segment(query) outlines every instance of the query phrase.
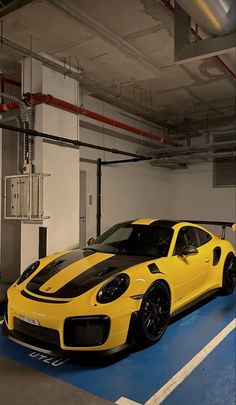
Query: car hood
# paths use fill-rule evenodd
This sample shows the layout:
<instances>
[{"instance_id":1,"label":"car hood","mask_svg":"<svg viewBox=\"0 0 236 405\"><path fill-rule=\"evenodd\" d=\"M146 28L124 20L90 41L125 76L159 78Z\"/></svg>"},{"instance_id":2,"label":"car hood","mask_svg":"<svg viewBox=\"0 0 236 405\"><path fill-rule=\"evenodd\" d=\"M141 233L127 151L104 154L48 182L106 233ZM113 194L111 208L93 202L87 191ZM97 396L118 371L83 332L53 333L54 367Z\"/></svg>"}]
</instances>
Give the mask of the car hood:
<instances>
[{"instance_id":1,"label":"car hood","mask_svg":"<svg viewBox=\"0 0 236 405\"><path fill-rule=\"evenodd\" d=\"M145 256L137 256L117 255L105 253L95 252L87 250L74 250L58 257L41 269L26 285L26 290L43 297L62 298L71 298L76 297L86 292L90 289L98 285L111 277L136 265L153 259Z\"/></svg>"}]
</instances>

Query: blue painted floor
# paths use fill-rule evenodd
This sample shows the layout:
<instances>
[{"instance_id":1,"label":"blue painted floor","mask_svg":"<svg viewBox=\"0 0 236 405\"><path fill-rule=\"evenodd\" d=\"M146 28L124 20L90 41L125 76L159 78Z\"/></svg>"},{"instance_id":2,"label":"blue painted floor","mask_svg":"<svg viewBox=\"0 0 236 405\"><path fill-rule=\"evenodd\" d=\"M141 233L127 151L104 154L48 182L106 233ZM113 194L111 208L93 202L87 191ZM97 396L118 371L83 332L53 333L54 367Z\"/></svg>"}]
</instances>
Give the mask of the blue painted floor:
<instances>
[{"instance_id":1,"label":"blue painted floor","mask_svg":"<svg viewBox=\"0 0 236 405\"><path fill-rule=\"evenodd\" d=\"M175 319L168 328L161 341L152 347L133 353L116 363L105 367L87 366L73 364L69 361L61 365L53 364L54 359L43 358L29 350L15 344L0 336L0 354L25 364L108 400L115 401L122 396L143 404L190 360L228 324L235 318L236 309L235 302L235 294L226 297L216 296L203 305L193 310L184 316ZM235 405L235 394L236 390L235 375L236 362L235 357L235 329L189 376L164 402L165 405L187 404L218 405Z\"/></svg>"},{"instance_id":2,"label":"blue painted floor","mask_svg":"<svg viewBox=\"0 0 236 405\"><path fill-rule=\"evenodd\" d=\"M163 405L168 405L185 403L188 398L192 405L206 404L217 405L236 405L236 390L235 347L235 330L211 353L210 353L206 360L201 363L186 379L163 403Z\"/></svg>"}]
</instances>

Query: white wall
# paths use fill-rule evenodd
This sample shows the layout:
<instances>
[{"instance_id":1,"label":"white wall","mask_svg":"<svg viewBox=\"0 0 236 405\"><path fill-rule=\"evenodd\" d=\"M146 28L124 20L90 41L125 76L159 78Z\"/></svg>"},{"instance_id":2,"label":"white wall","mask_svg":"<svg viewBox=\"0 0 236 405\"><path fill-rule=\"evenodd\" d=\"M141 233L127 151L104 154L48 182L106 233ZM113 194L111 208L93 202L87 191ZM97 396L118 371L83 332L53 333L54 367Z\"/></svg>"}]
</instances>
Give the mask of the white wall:
<instances>
[{"instance_id":1,"label":"white wall","mask_svg":"<svg viewBox=\"0 0 236 405\"><path fill-rule=\"evenodd\" d=\"M171 181L170 182L170 194L172 197L172 203L170 209L170 216L173 218L218 221L223 221L236 222L236 191L234 187L230 188L213 188L213 162L208 163L192 165L188 170L179 170L170 172ZM235 243L235 235L231 230L227 230L227 238L233 243ZM214 232L220 234L222 230L218 227L208 227Z\"/></svg>"},{"instance_id":2,"label":"white wall","mask_svg":"<svg viewBox=\"0 0 236 405\"><path fill-rule=\"evenodd\" d=\"M105 230L114 223L124 220L141 217L150 217L166 219L178 219L223 221L236 222L236 196L234 188L213 188L212 162L192 166L186 170L169 171L165 169L153 168L147 163L138 163L110 166L103 167L102 186L102 229ZM87 171L88 193L93 195L94 206L89 206L87 200L87 237L94 236L96 227L96 166L89 164L81 163L81 168ZM227 231L227 238L233 243L235 243L235 234L229 228ZM208 226L210 230L217 234L221 234L221 228Z\"/></svg>"},{"instance_id":3,"label":"white wall","mask_svg":"<svg viewBox=\"0 0 236 405\"><path fill-rule=\"evenodd\" d=\"M140 163L119 164L102 167L102 219L101 223L103 231L115 223L121 221L141 217L168 218L169 213L168 206L168 186L169 172L164 169L154 167L146 162L138 162ZM80 139L86 142L139 154L145 154L148 148L143 145L130 142L86 129L80 128ZM80 169L87 172L87 239L92 236L96 236L96 165L88 163L81 162ZM157 132L151 127L144 123L137 122L135 118L127 117L122 115L122 111L106 103L87 96L84 100L84 107L105 115L116 120L124 122L138 128L152 132L153 134L160 135L159 131ZM123 155L117 155L106 152L81 148L81 158L97 160L99 157L103 160L116 160L130 158ZM108 128L120 133L124 133L134 138L138 138L143 141L148 139L141 136L137 136L107 125L87 119L103 129ZM89 205L89 195L92 195L93 204ZM86 120L83 116L81 119Z\"/></svg>"},{"instance_id":4,"label":"white wall","mask_svg":"<svg viewBox=\"0 0 236 405\"><path fill-rule=\"evenodd\" d=\"M50 216L49 220L44 221L45 225L48 229L48 255L64 249L68 249L78 247L79 237L79 184L78 180L79 164L79 151L72 149L67 149L52 145L44 144L43 149L44 164L43 168L45 173L50 173L52 177L45 179L44 198L44 205L45 213Z\"/></svg>"},{"instance_id":5,"label":"white wall","mask_svg":"<svg viewBox=\"0 0 236 405\"><path fill-rule=\"evenodd\" d=\"M140 217L169 218L168 180L168 173L162 169L155 169L146 163L134 163L111 166L106 166L102 168L102 232L114 223ZM93 205L89 205L87 200L87 238L96 236L96 165L81 162L81 169L87 171L87 180L88 196L93 195Z\"/></svg>"},{"instance_id":6,"label":"white wall","mask_svg":"<svg viewBox=\"0 0 236 405\"><path fill-rule=\"evenodd\" d=\"M169 219L185 219L227 221L236 221L235 216L236 201L234 188L213 188L213 162L193 165L186 170L170 170L151 166L148 162L134 163L102 167L102 227L103 231L114 223L124 220L140 217L149 217ZM102 134L81 128L80 133L81 140L133 152L145 154L147 148ZM96 165L81 162L81 169L87 171L87 183L88 195L93 195L93 206L89 205L87 200L87 238L96 235ZM85 97L85 107L127 123L134 126L141 126L136 121L122 116L122 111L90 97ZM105 160L112 160L125 157L81 148L81 157L92 159L101 158ZM226 236L231 242L235 242L235 234L229 229ZM221 229L217 227L208 227L214 232L221 233ZM155 133L153 129L143 123L142 128ZM95 123L103 127L103 124Z\"/></svg>"},{"instance_id":7,"label":"white wall","mask_svg":"<svg viewBox=\"0 0 236 405\"><path fill-rule=\"evenodd\" d=\"M105 228L111 224L111 218L114 218L114 222L128 219L144 217L159 218L168 218L169 213L168 188L168 174L162 169L153 168L147 163L140 163L134 164L127 164L115 167L110 167L106 166L103 171L103 196L104 200L103 209L103 214L104 218L103 225Z\"/></svg>"}]
</instances>

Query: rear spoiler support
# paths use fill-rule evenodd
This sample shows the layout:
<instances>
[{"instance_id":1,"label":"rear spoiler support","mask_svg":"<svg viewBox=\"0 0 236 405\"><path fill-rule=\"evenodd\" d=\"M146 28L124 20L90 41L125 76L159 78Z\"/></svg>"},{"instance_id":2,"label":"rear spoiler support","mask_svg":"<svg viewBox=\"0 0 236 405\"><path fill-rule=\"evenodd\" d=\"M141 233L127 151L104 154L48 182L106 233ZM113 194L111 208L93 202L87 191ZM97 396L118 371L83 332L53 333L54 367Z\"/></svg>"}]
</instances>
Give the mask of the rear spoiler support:
<instances>
[{"instance_id":1,"label":"rear spoiler support","mask_svg":"<svg viewBox=\"0 0 236 405\"><path fill-rule=\"evenodd\" d=\"M221 226L222 228L221 239L225 239L226 233L227 226L229 228L232 228L233 231L236 231L236 223L232 222L228 222L214 221L208 221L190 220L185 220L182 222L188 222L198 224L208 225Z\"/></svg>"}]
</instances>

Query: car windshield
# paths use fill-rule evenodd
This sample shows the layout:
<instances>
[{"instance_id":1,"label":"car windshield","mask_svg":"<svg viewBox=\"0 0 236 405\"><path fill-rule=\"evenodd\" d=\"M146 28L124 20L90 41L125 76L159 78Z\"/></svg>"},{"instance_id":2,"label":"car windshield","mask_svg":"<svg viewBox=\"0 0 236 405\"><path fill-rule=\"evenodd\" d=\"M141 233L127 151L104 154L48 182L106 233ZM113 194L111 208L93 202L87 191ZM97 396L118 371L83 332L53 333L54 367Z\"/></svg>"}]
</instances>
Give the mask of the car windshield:
<instances>
[{"instance_id":1,"label":"car windshield","mask_svg":"<svg viewBox=\"0 0 236 405\"><path fill-rule=\"evenodd\" d=\"M168 255L170 245L173 233L172 229L167 227L144 225L120 224L114 226L100 236L86 249L98 252L120 254L141 256L164 257Z\"/></svg>"}]
</instances>

